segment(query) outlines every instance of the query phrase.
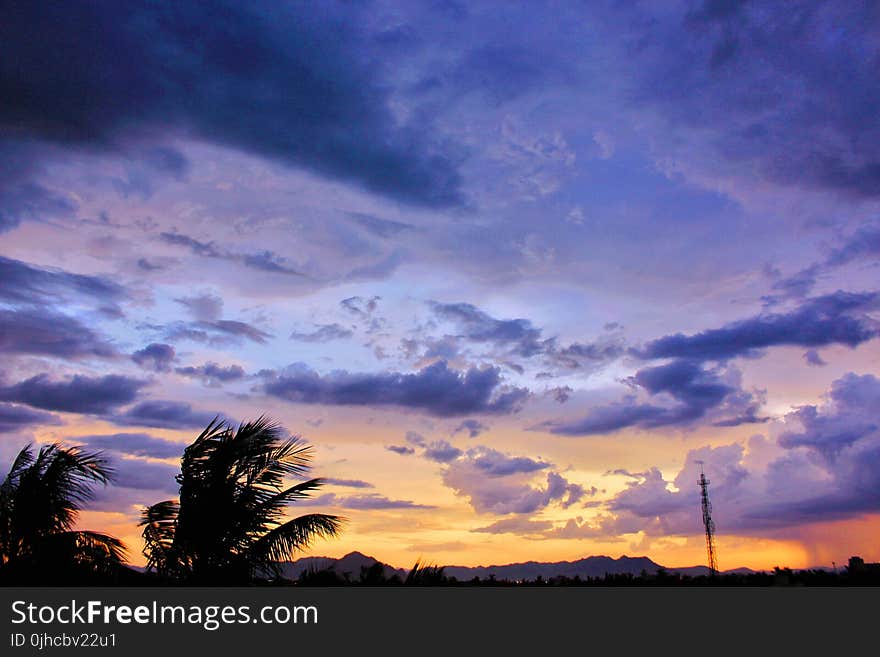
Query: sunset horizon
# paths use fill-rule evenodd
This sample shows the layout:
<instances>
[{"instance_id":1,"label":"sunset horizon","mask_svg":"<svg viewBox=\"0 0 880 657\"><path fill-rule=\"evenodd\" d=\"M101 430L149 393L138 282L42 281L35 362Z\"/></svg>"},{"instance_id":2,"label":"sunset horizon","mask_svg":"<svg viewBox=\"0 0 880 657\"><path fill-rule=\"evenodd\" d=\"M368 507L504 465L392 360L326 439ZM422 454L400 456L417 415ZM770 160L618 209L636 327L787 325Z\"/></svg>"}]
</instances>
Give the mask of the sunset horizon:
<instances>
[{"instance_id":1,"label":"sunset horizon","mask_svg":"<svg viewBox=\"0 0 880 657\"><path fill-rule=\"evenodd\" d=\"M265 417L312 447L307 475L281 468L286 486L313 476L324 481L291 498L286 518L315 513L345 517L337 536L326 527L288 559L361 553L390 565L480 566L642 555L671 569L708 565L699 473L707 477L719 570L843 569L852 556L880 563L880 77L880 9L867 3L691 1L533 5L380 0L363 3L108 2L12 3L0 30L0 469L4 478L21 449L59 443L102 455L113 474L106 487L99 478L74 526L121 539L129 565L144 567L143 509L178 496L182 453L215 417L234 427Z\"/></svg>"}]
</instances>

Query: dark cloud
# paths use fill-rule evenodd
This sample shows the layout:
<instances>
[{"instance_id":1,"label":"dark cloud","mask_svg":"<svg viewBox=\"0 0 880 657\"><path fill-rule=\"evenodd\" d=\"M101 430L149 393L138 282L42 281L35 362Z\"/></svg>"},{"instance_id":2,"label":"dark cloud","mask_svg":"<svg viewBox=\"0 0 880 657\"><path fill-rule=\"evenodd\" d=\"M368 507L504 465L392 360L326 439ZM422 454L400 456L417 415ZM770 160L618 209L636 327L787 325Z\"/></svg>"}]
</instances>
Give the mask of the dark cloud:
<instances>
[{"instance_id":1,"label":"dark cloud","mask_svg":"<svg viewBox=\"0 0 880 657\"><path fill-rule=\"evenodd\" d=\"M546 347L546 342L541 340L541 331L533 326L528 319L497 320L471 304L465 303L443 304L430 301L431 310L440 318L452 322L463 332L462 337L473 342L486 342L510 347L514 353L524 357L532 356L543 351Z\"/></svg>"},{"instance_id":2,"label":"dark cloud","mask_svg":"<svg viewBox=\"0 0 880 657\"><path fill-rule=\"evenodd\" d=\"M624 400L593 409L584 419L567 422L546 422L533 428L549 430L553 434L574 436L606 434L629 427L648 428L688 425L711 414L725 416L715 421L715 426L736 426L741 424L766 422L768 418L756 415L764 399L756 392L746 392L739 388L739 372L731 368L724 370L707 370L697 361L678 359L664 365L643 368L626 382L653 397L675 401L675 405L640 402L635 395L628 395Z\"/></svg>"},{"instance_id":3,"label":"dark cloud","mask_svg":"<svg viewBox=\"0 0 880 657\"><path fill-rule=\"evenodd\" d=\"M173 495L178 492L179 488L175 478L179 471L179 466L144 460L140 458L115 458L110 461L115 473L113 486L103 491L96 501L105 503L103 510L119 511L119 505L120 489L133 489L145 491L162 492ZM157 500L153 498L146 501L146 503L153 503Z\"/></svg>"},{"instance_id":4,"label":"dark cloud","mask_svg":"<svg viewBox=\"0 0 880 657\"><path fill-rule=\"evenodd\" d=\"M149 400L141 402L122 413L110 415L106 419L116 424L124 426L129 425L171 429L187 429L204 428L213 418L218 417L216 413L203 412L194 410L189 403L164 400Z\"/></svg>"},{"instance_id":5,"label":"dark cloud","mask_svg":"<svg viewBox=\"0 0 880 657\"><path fill-rule=\"evenodd\" d=\"M420 410L436 416L452 416L476 413L499 414L515 412L529 394L525 388L506 388L502 382L499 368L489 367L481 369L473 368L461 373L451 369L442 361L411 374L394 372L373 374L350 373L346 371L335 371L323 376L304 365L292 367L265 384L264 389L270 395L293 402L344 405L396 406Z\"/></svg>"},{"instance_id":6,"label":"dark cloud","mask_svg":"<svg viewBox=\"0 0 880 657\"><path fill-rule=\"evenodd\" d=\"M310 343L319 343L348 338L352 336L353 332L337 323L316 326L315 330L308 333L295 331L291 333L290 339Z\"/></svg>"},{"instance_id":7,"label":"dark cloud","mask_svg":"<svg viewBox=\"0 0 880 657\"><path fill-rule=\"evenodd\" d=\"M415 452L414 448L407 446L389 445L391 446L386 446L386 449L400 455L411 455Z\"/></svg>"},{"instance_id":8,"label":"dark cloud","mask_svg":"<svg viewBox=\"0 0 880 657\"><path fill-rule=\"evenodd\" d=\"M35 171L27 163L30 154L23 152L17 152L14 144L8 142L4 144L7 153L0 153L0 203L0 234L14 229L23 221L45 221L52 218L73 216L78 208L78 204L71 198L53 191L34 181Z\"/></svg>"},{"instance_id":9,"label":"dark cloud","mask_svg":"<svg viewBox=\"0 0 880 657\"><path fill-rule=\"evenodd\" d=\"M50 381L48 374L40 374L14 385L0 387L0 400L21 403L34 407L52 411L93 414L102 414L110 412L122 405L132 402L136 397L139 390L145 385L144 381L118 375L109 375L101 377L92 377L76 375L65 381Z\"/></svg>"},{"instance_id":10,"label":"dark cloud","mask_svg":"<svg viewBox=\"0 0 880 657\"><path fill-rule=\"evenodd\" d=\"M73 2L43 7L18 2L7 10L0 32L0 91L7 100L0 111L0 127L26 138L121 152L147 137L182 134L258 154L337 179L351 182L402 201L431 206L460 205L459 177L454 160L432 141L425 125L399 126L390 111L383 85L373 76L359 12L349 6L283 7L268 3L222 3L209 8L197 2L181 2L163 8L150 2L106 3Z\"/></svg>"},{"instance_id":11,"label":"dark cloud","mask_svg":"<svg viewBox=\"0 0 880 657\"><path fill-rule=\"evenodd\" d=\"M803 406L785 417L785 427L801 427L782 433L775 446L761 436L751 438L748 449L771 455L766 467L751 461L742 445L734 444L690 450L685 459L685 465L672 482L667 482L658 468L629 475L634 479L605 506L613 513L590 530L596 535L610 536L638 532L651 536L699 535L703 529L693 509L699 508L698 476L703 468L710 481L713 506L725 532L762 535L766 531L803 524L841 520L880 511L880 426L876 419L876 408L880 400L880 380L873 376L849 373L834 382L823 406Z\"/></svg>"},{"instance_id":12,"label":"dark cloud","mask_svg":"<svg viewBox=\"0 0 880 657\"><path fill-rule=\"evenodd\" d=\"M323 482L328 485L332 485L344 487L359 488L374 488L374 485L368 482L362 480L350 479L328 478L322 478Z\"/></svg>"},{"instance_id":13,"label":"dark cloud","mask_svg":"<svg viewBox=\"0 0 880 657\"><path fill-rule=\"evenodd\" d=\"M459 457L464 451L455 447L445 440L433 441L426 446L422 454L426 459L441 463L447 463Z\"/></svg>"},{"instance_id":14,"label":"dark cloud","mask_svg":"<svg viewBox=\"0 0 880 657\"><path fill-rule=\"evenodd\" d=\"M872 436L877 437L880 426L880 419L874 410L880 406L880 380L869 374L859 376L852 372L833 382L828 398L828 407L822 408L812 405L803 406L786 416L786 424L795 421L803 427L802 431L791 431L783 433L779 439L779 444L784 448L808 447L830 461L835 460L841 452L861 440Z\"/></svg>"},{"instance_id":15,"label":"dark cloud","mask_svg":"<svg viewBox=\"0 0 880 657\"><path fill-rule=\"evenodd\" d=\"M394 500L375 493L362 495L344 496L339 496L333 493L328 493L316 497L298 501L297 505L313 506L336 507L357 510L380 510L403 509L431 509L436 507L427 505L418 504L409 500Z\"/></svg>"},{"instance_id":16,"label":"dark cloud","mask_svg":"<svg viewBox=\"0 0 880 657\"><path fill-rule=\"evenodd\" d=\"M467 457L476 469L489 476L503 476L530 473L549 468L552 464L541 461L537 461L527 457L513 457L484 446L479 446L467 451Z\"/></svg>"},{"instance_id":17,"label":"dark cloud","mask_svg":"<svg viewBox=\"0 0 880 657\"><path fill-rule=\"evenodd\" d=\"M0 403L0 433L5 433L17 431L27 426L40 425L59 425L62 423L59 417L53 414L34 410L26 407L13 404L4 403Z\"/></svg>"},{"instance_id":18,"label":"dark cloud","mask_svg":"<svg viewBox=\"0 0 880 657\"><path fill-rule=\"evenodd\" d=\"M213 362L208 362L198 367L192 366L177 368L174 371L182 376L202 378L212 382L227 382L243 379L246 375L244 369L239 365L230 365L225 367Z\"/></svg>"},{"instance_id":19,"label":"dark cloud","mask_svg":"<svg viewBox=\"0 0 880 657\"><path fill-rule=\"evenodd\" d=\"M105 305L114 304L126 298L127 294L125 288L105 277L76 274L55 268L42 268L21 261L0 256L0 299L14 303L27 304L40 304L74 299L78 300L89 299Z\"/></svg>"},{"instance_id":20,"label":"dark cloud","mask_svg":"<svg viewBox=\"0 0 880 657\"><path fill-rule=\"evenodd\" d=\"M131 357L132 361L144 368L159 372L167 372L171 370L171 365L175 359L175 350L173 346L162 343L151 343L142 349L135 351Z\"/></svg>"},{"instance_id":21,"label":"dark cloud","mask_svg":"<svg viewBox=\"0 0 880 657\"><path fill-rule=\"evenodd\" d=\"M15 310L0 310L0 352L10 354L30 354L72 359L95 357L104 358L115 358L118 354L116 348L111 342L74 318L43 308L26 308Z\"/></svg>"},{"instance_id":22,"label":"dark cloud","mask_svg":"<svg viewBox=\"0 0 880 657\"><path fill-rule=\"evenodd\" d=\"M473 419L466 419L459 424L453 431L453 435L463 432L467 432L470 438L476 438L482 433L488 430L488 426L477 420Z\"/></svg>"},{"instance_id":23,"label":"dark cloud","mask_svg":"<svg viewBox=\"0 0 880 657\"><path fill-rule=\"evenodd\" d=\"M768 7L762 3L703 3L703 7L737 6L729 12L694 10L690 2L668 12L651 5L618 6L606 15L606 29L627 35L620 43L620 61L626 70L621 73L629 82L632 103L658 111L668 135L669 148L702 134L697 148L706 151L702 168L728 174L733 168L748 180L759 179L807 189L825 189L857 198L876 198L880 193L880 131L876 129L875 109L880 103L880 84L876 75L878 11L873 3L798 2Z\"/></svg>"},{"instance_id":24,"label":"dark cloud","mask_svg":"<svg viewBox=\"0 0 880 657\"><path fill-rule=\"evenodd\" d=\"M442 349L447 358L453 358L457 353L457 346L453 339L462 340L472 343L483 343L504 351L509 355L530 358L539 355L545 357L547 363L569 369L586 368L599 368L625 353L621 337L615 333L604 335L592 343L573 343L561 347L555 337L543 338L542 331L527 319L497 319L469 303L442 304L432 301L428 304L438 318L453 324L458 332L455 336L446 336L443 340L427 339L422 342L430 347L422 358L429 358L431 353ZM519 365L505 360L505 365L522 374L523 368ZM619 327L615 325L608 330L617 331Z\"/></svg>"},{"instance_id":25,"label":"dark cloud","mask_svg":"<svg viewBox=\"0 0 880 657\"><path fill-rule=\"evenodd\" d=\"M181 456L186 445L169 440L142 433L119 433L115 434L78 436L69 438L78 443L86 443L92 448L120 453L131 456L160 459L177 458Z\"/></svg>"},{"instance_id":26,"label":"dark cloud","mask_svg":"<svg viewBox=\"0 0 880 657\"><path fill-rule=\"evenodd\" d=\"M875 337L878 329L862 313L877 306L877 293L852 293L839 291L832 294L811 298L792 311L785 313L765 314L688 336L681 333L667 336L651 341L641 350L634 350L635 354L643 358L690 358L704 360L724 360L740 356L750 356L763 349L774 346L818 347L833 344L841 344L854 347Z\"/></svg>"}]
</instances>

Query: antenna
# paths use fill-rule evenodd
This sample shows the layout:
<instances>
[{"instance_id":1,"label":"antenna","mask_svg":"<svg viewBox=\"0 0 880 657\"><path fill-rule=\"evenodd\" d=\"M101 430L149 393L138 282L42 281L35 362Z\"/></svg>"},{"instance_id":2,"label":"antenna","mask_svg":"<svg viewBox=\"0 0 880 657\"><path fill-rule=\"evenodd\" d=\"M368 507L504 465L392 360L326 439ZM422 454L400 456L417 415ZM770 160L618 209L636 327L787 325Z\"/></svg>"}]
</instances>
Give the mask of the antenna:
<instances>
[{"instance_id":1,"label":"antenna","mask_svg":"<svg viewBox=\"0 0 880 657\"><path fill-rule=\"evenodd\" d=\"M703 461L697 461L700 465L701 470L699 484L701 491L702 517L705 530L708 561L711 576L714 577L718 572L715 545L715 526L711 516L712 507L708 495L708 486L710 482L705 476L703 469Z\"/></svg>"}]
</instances>

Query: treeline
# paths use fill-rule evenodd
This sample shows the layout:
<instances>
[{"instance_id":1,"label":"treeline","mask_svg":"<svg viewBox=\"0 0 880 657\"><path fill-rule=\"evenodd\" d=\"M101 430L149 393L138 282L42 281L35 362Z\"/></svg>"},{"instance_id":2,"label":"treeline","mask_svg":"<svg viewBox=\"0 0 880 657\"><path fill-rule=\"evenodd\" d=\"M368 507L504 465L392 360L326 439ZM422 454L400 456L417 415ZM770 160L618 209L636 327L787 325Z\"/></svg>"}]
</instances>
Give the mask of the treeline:
<instances>
[{"instance_id":1,"label":"treeline","mask_svg":"<svg viewBox=\"0 0 880 657\"><path fill-rule=\"evenodd\" d=\"M484 578L476 577L465 580L445 575L443 567L416 565L405 578L396 574L387 576L381 563L368 567L362 567L358 576L329 569L303 572L296 580L275 580L275 584L302 586L397 586L406 585L429 586L552 587L589 586L635 587L706 587L843 586L880 586L880 570L869 568L850 571L847 567L835 572L818 569L795 570L778 567L768 572L718 574L714 576L691 576L660 570L654 574L607 574L601 577L560 576L548 578L538 577L532 580L501 580L491 576Z\"/></svg>"}]
</instances>

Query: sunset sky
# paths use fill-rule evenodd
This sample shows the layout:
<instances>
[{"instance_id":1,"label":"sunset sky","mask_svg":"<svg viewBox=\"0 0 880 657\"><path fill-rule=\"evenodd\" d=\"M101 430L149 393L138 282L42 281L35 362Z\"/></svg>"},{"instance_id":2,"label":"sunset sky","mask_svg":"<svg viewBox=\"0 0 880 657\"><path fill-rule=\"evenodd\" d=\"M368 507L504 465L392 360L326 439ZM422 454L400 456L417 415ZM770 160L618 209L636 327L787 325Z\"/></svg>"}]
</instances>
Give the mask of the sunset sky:
<instances>
[{"instance_id":1,"label":"sunset sky","mask_svg":"<svg viewBox=\"0 0 880 657\"><path fill-rule=\"evenodd\" d=\"M141 507L173 496L180 452L216 414L235 423L267 414L314 446L314 474L328 479L323 489L290 513L333 512L349 518L340 539L316 542L307 554L339 556L355 549L402 568L421 560L463 566L643 554L668 567L706 563L697 480L702 466L711 483L720 567L830 566L854 555L880 561L880 10L873 2L695 2L320 2L6 2L0 27L0 460L3 472L24 444L59 441L106 452L117 476L81 516L80 527L109 531L127 542L132 563L143 564L137 520Z\"/></svg>"}]
</instances>

